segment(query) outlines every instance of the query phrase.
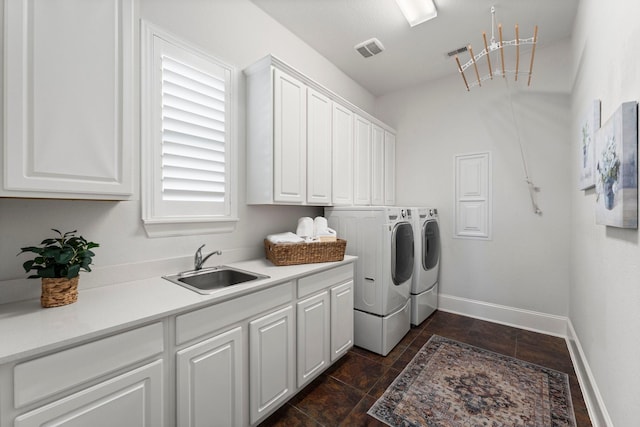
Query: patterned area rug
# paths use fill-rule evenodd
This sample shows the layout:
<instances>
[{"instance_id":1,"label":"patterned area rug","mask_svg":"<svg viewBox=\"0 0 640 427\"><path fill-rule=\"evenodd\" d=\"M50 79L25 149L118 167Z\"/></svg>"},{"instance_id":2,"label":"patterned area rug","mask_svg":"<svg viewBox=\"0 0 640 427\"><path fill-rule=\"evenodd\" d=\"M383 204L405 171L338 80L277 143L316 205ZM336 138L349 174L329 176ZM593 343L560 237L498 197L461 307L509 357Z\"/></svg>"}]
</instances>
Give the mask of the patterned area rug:
<instances>
[{"instance_id":1,"label":"patterned area rug","mask_svg":"<svg viewBox=\"0 0 640 427\"><path fill-rule=\"evenodd\" d=\"M424 346L370 409L367 413L390 426L445 426L450 427L493 426L528 427L559 426L576 427L567 374L438 336L434 335Z\"/></svg>"}]
</instances>

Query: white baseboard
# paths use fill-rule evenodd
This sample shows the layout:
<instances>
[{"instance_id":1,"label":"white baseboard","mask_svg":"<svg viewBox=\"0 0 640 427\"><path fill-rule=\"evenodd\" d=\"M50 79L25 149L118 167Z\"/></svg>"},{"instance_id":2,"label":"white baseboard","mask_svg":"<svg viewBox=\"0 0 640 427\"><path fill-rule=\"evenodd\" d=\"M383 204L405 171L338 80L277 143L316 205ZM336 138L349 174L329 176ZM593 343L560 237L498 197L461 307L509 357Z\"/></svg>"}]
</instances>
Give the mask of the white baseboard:
<instances>
[{"instance_id":1,"label":"white baseboard","mask_svg":"<svg viewBox=\"0 0 640 427\"><path fill-rule=\"evenodd\" d=\"M577 335L570 319L567 320L567 345L571 355L573 365L576 373L593 427L613 427L613 424L606 408L592 372L586 358Z\"/></svg>"},{"instance_id":2,"label":"white baseboard","mask_svg":"<svg viewBox=\"0 0 640 427\"><path fill-rule=\"evenodd\" d=\"M444 294L439 294L438 305L439 310L467 316L496 323L517 327L521 329L544 333L550 335L566 338L567 330L567 318L562 316L553 315L480 301L463 298Z\"/></svg>"}]
</instances>

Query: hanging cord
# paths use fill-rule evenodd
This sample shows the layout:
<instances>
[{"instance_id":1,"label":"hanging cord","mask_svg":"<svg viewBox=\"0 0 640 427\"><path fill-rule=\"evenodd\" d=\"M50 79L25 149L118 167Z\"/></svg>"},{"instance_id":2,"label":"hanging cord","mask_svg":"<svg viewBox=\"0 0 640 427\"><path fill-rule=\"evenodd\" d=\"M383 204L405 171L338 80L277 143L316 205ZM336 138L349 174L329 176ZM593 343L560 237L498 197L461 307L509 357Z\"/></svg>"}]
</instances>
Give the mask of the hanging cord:
<instances>
[{"instance_id":1,"label":"hanging cord","mask_svg":"<svg viewBox=\"0 0 640 427\"><path fill-rule=\"evenodd\" d=\"M527 183L534 214L538 215L542 215L542 211L539 207L536 200L536 194L539 190L539 187L536 187L529 177L527 165L524 153L523 146L513 104L511 90L507 78L504 79L507 89L511 113L515 128L520 151L521 159L525 177L525 182Z\"/></svg>"}]
</instances>

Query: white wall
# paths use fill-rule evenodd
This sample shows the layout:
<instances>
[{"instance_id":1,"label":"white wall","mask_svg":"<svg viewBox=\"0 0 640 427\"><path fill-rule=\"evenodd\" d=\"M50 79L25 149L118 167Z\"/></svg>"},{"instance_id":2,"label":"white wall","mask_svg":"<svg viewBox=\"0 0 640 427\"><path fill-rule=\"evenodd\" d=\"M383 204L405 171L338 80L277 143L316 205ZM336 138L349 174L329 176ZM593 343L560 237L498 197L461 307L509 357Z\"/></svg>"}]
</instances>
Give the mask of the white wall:
<instances>
[{"instance_id":1,"label":"white wall","mask_svg":"<svg viewBox=\"0 0 640 427\"><path fill-rule=\"evenodd\" d=\"M595 224L595 190L577 191L577 164L579 133L578 122L591 100L601 99L603 124L623 102L640 100L640 26L637 18L640 14L640 3L621 0L606 1L581 0L573 37L575 83L572 98L571 154L572 168L570 179L572 210L571 232L572 254L571 266L573 278L570 291L570 317L612 424L618 426L638 425L638 409L640 405L640 394L636 391L640 375L640 340L637 332L640 327L640 252L638 231L613 228Z\"/></svg>"},{"instance_id":2,"label":"white wall","mask_svg":"<svg viewBox=\"0 0 640 427\"><path fill-rule=\"evenodd\" d=\"M566 316L568 312L569 254L569 94L569 67L553 67L553 63L569 63L569 42L556 45L536 52L535 74L531 88L520 88L511 80L509 84L513 106L530 177L541 190L537 195L543 215L534 215L524 175L519 144L511 108L509 92L502 77L467 92L460 76L454 75L426 85L379 98L376 105L376 115L397 129L397 205L426 205L438 207L440 214L442 249L440 281L442 294L554 315ZM491 241L453 239L454 154L491 151L493 167L493 237Z\"/></svg>"},{"instance_id":3,"label":"white wall","mask_svg":"<svg viewBox=\"0 0 640 427\"><path fill-rule=\"evenodd\" d=\"M132 201L118 202L53 200L0 199L0 303L39 295L39 281L26 281L21 265L28 256L16 257L20 247L38 243L50 234L50 227L65 230L77 229L84 237L102 244L96 251L94 272L82 276L81 287L141 277L157 276L190 267L193 254L200 243L206 243L206 250L223 249L224 255L211 263L229 262L247 257L263 256L262 238L269 233L295 229L298 217L323 213L319 208L253 206L245 205L245 83L241 70L269 53L273 54L365 110L372 111L374 97L339 70L332 64L247 0L140 0L135 3L138 16L200 47L239 69L239 187L239 222L235 233L152 239L146 237L141 221L139 194ZM139 60L139 44L136 40L136 64ZM139 117L135 117L136 127L139 131ZM138 137L135 150L139 154ZM139 83L134 92L139 94ZM136 175L139 168L136 160Z\"/></svg>"}]
</instances>

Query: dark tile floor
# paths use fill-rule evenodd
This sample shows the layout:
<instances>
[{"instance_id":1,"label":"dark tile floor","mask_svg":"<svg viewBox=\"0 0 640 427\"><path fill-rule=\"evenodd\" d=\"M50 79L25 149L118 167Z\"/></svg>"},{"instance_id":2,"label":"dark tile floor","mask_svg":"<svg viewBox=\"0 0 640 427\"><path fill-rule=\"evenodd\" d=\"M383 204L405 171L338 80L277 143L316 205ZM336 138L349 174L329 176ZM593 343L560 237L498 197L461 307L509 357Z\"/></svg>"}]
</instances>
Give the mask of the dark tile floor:
<instances>
[{"instance_id":1,"label":"dark tile floor","mask_svg":"<svg viewBox=\"0 0 640 427\"><path fill-rule=\"evenodd\" d=\"M438 311L420 325L411 330L386 358L355 346L342 358L261 424L261 427L276 426L385 426L365 413L433 334L446 337L544 366L567 373L569 377L577 427L591 427L588 414L564 339L462 316Z\"/></svg>"}]
</instances>

